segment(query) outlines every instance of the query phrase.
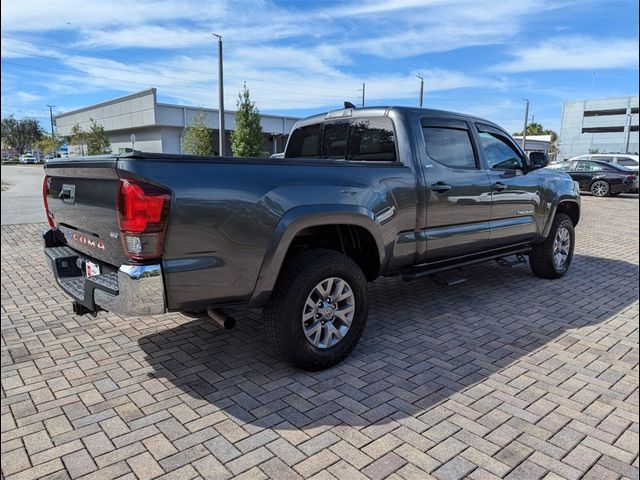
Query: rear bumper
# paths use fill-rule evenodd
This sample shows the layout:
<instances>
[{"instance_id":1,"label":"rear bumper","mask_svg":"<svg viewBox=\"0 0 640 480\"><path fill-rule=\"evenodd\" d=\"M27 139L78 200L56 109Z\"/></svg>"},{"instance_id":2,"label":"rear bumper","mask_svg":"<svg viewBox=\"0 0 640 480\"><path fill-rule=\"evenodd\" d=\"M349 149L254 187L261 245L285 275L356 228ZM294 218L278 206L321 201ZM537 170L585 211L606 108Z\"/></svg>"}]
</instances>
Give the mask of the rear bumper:
<instances>
[{"instance_id":1,"label":"rear bumper","mask_svg":"<svg viewBox=\"0 0 640 480\"><path fill-rule=\"evenodd\" d=\"M52 240L55 236L48 233L52 230L44 233L45 245L44 252L57 283L72 299L93 312L106 310L121 316L140 316L160 314L165 312L163 276L160 264L132 265L126 264L117 269L104 266L101 275L86 277L82 264L87 257L67 246L54 246Z\"/></svg>"}]
</instances>

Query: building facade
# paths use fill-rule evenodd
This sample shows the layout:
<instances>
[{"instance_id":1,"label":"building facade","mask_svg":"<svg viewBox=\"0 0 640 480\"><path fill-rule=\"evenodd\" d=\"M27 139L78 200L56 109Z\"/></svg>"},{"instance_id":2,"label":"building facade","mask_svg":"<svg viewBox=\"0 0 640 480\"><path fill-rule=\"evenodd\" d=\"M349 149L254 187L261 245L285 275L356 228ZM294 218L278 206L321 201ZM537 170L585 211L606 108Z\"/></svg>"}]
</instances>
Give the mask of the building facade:
<instances>
[{"instance_id":1,"label":"building facade","mask_svg":"<svg viewBox=\"0 0 640 480\"><path fill-rule=\"evenodd\" d=\"M74 125L78 125L86 132L92 119L103 126L111 143L112 152L119 153L134 150L157 153L181 153L181 146L185 128L197 112L205 112L207 124L213 129L213 149L218 152L218 110L161 103L157 102L156 88L146 90L91 106L61 114L55 117L56 130L59 136L69 136ZM287 137L297 118L291 117L260 114L261 124L265 135L264 146L265 153L275 153L283 151ZM229 132L235 128L235 112L225 111L225 126L226 154L231 155ZM82 147L69 145L69 155L82 155Z\"/></svg>"},{"instance_id":2,"label":"building facade","mask_svg":"<svg viewBox=\"0 0 640 480\"><path fill-rule=\"evenodd\" d=\"M570 158L579 155L591 153L636 153L640 150L639 141L639 96L634 96L564 102L562 116L562 120L558 144L558 159Z\"/></svg>"}]
</instances>

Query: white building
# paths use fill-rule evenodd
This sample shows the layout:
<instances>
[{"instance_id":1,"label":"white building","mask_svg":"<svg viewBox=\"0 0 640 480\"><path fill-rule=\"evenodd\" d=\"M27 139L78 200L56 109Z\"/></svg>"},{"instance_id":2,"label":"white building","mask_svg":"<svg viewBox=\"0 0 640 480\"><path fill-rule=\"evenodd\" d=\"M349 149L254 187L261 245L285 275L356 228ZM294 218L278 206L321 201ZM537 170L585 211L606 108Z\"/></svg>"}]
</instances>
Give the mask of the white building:
<instances>
[{"instance_id":1,"label":"white building","mask_svg":"<svg viewBox=\"0 0 640 480\"><path fill-rule=\"evenodd\" d=\"M558 145L558 159L570 158L574 156L591 153L633 153L639 151L639 96L634 96L565 102L563 106L562 119Z\"/></svg>"},{"instance_id":2,"label":"white building","mask_svg":"<svg viewBox=\"0 0 640 480\"><path fill-rule=\"evenodd\" d=\"M103 126L109 138L113 153L132 151L132 135L135 135L135 150L159 153L181 153L181 142L184 130L196 113L205 112L207 124L214 130L213 149L218 151L218 110L161 103L157 103L156 88L143 91L55 116L57 133L61 136L69 136L74 125L79 125L84 131L88 130L92 119ZM261 123L265 136L264 152L274 153L283 151L286 139L297 118L273 115L260 114ZM235 112L225 110L226 154L231 155L229 132L235 128ZM70 147L70 154L73 155L74 149Z\"/></svg>"}]
</instances>

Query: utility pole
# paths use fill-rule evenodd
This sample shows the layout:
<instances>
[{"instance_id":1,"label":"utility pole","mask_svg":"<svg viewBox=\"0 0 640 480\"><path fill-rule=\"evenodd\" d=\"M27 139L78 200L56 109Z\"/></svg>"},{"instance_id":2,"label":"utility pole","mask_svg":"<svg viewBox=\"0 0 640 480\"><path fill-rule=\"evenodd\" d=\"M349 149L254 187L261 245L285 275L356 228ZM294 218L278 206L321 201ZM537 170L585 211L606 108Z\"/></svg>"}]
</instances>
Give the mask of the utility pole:
<instances>
[{"instance_id":1,"label":"utility pole","mask_svg":"<svg viewBox=\"0 0 640 480\"><path fill-rule=\"evenodd\" d=\"M596 72L594 70L592 73L592 79L590 93L589 99L591 100L593 97L593 93L595 81Z\"/></svg>"},{"instance_id":2,"label":"utility pole","mask_svg":"<svg viewBox=\"0 0 640 480\"><path fill-rule=\"evenodd\" d=\"M628 154L629 152L630 133L631 129L631 125L632 115L629 113L627 113L626 132L625 147L624 152Z\"/></svg>"},{"instance_id":3,"label":"utility pole","mask_svg":"<svg viewBox=\"0 0 640 480\"><path fill-rule=\"evenodd\" d=\"M54 123L52 109L53 107L54 109L55 105L46 105L49 107L50 113L51 134L52 138L54 135Z\"/></svg>"},{"instance_id":4,"label":"utility pole","mask_svg":"<svg viewBox=\"0 0 640 480\"><path fill-rule=\"evenodd\" d=\"M419 106L422 107L423 105L423 96L424 84L424 80L422 76L416 75L416 77L420 79L420 87L419 102Z\"/></svg>"},{"instance_id":5,"label":"utility pole","mask_svg":"<svg viewBox=\"0 0 640 480\"><path fill-rule=\"evenodd\" d=\"M527 131L528 123L529 99L525 99L525 117L523 133L522 146L523 150L525 150Z\"/></svg>"},{"instance_id":6,"label":"utility pole","mask_svg":"<svg viewBox=\"0 0 640 480\"><path fill-rule=\"evenodd\" d=\"M365 84L363 81L362 86L362 94L361 107L364 107L365 105Z\"/></svg>"},{"instance_id":7,"label":"utility pole","mask_svg":"<svg viewBox=\"0 0 640 480\"><path fill-rule=\"evenodd\" d=\"M219 103L219 156L225 156L225 136L224 113L224 102L223 79L223 57L222 36L218 34L214 33L212 34L218 38L218 79L219 83L218 87Z\"/></svg>"}]
</instances>

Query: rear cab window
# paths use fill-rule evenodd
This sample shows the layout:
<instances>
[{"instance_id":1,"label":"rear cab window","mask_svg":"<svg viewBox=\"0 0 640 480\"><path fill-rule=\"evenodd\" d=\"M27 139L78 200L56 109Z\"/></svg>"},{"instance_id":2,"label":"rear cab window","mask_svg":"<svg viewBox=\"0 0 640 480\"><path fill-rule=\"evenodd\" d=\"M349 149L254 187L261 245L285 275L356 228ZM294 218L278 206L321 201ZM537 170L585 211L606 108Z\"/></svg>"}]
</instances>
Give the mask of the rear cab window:
<instances>
[{"instance_id":1,"label":"rear cab window","mask_svg":"<svg viewBox=\"0 0 640 480\"><path fill-rule=\"evenodd\" d=\"M384 117L372 117L370 118L354 118L347 121L343 120L320 123L296 128L292 134L286 149L285 158L311 158L353 161L382 162L397 162L396 136L391 119Z\"/></svg>"}]
</instances>

